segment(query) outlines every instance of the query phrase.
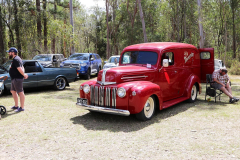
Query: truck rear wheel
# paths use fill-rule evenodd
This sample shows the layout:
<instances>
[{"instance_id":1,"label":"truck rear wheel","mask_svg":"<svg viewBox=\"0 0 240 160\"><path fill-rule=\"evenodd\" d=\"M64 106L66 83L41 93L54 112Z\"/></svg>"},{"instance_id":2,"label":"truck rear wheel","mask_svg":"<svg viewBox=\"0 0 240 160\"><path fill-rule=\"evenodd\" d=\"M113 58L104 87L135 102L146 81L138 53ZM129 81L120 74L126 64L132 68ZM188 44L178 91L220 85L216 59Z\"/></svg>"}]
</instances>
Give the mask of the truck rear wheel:
<instances>
[{"instance_id":1,"label":"truck rear wheel","mask_svg":"<svg viewBox=\"0 0 240 160\"><path fill-rule=\"evenodd\" d=\"M54 84L54 88L57 90L64 90L66 86L66 81L64 77L59 77L55 80Z\"/></svg>"},{"instance_id":2,"label":"truck rear wheel","mask_svg":"<svg viewBox=\"0 0 240 160\"><path fill-rule=\"evenodd\" d=\"M188 100L188 102L192 102L191 103L196 101L197 97L197 93L198 91L196 83L192 86L191 92L191 96Z\"/></svg>"},{"instance_id":3,"label":"truck rear wheel","mask_svg":"<svg viewBox=\"0 0 240 160\"><path fill-rule=\"evenodd\" d=\"M140 113L136 114L136 118L143 121L150 120L154 114L156 106L156 102L154 97L152 96L150 96L147 100L144 106L142 111Z\"/></svg>"}]
</instances>

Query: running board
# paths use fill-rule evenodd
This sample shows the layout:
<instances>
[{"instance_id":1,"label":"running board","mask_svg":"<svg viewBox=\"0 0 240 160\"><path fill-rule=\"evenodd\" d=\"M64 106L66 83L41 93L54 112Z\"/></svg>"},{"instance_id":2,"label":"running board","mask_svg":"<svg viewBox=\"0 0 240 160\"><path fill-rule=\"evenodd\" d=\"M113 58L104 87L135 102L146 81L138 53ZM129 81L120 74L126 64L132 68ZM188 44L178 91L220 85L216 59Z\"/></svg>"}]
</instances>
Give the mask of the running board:
<instances>
[{"instance_id":1,"label":"running board","mask_svg":"<svg viewBox=\"0 0 240 160\"><path fill-rule=\"evenodd\" d=\"M178 98L171 100L163 102L163 104L162 109L167 108L174 105L184 101L190 98L186 97L181 97L179 98Z\"/></svg>"}]
</instances>

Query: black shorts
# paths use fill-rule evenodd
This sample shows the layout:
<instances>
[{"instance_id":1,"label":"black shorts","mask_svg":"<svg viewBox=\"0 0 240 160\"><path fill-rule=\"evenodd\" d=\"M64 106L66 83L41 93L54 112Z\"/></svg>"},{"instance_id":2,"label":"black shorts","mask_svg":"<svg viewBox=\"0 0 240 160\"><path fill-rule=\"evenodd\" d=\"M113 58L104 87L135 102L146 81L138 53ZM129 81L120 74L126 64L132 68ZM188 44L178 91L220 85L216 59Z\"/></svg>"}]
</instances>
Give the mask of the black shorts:
<instances>
[{"instance_id":1,"label":"black shorts","mask_svg":"<svg viewBox=\"0 0 240 160\"><path fill-rule=\"evenodd\" d=\"M25 79L12 79L11 82L11 89L12 91L16 91L18 93L23 92L23 80Z\"/></svg>"}]
</instances>

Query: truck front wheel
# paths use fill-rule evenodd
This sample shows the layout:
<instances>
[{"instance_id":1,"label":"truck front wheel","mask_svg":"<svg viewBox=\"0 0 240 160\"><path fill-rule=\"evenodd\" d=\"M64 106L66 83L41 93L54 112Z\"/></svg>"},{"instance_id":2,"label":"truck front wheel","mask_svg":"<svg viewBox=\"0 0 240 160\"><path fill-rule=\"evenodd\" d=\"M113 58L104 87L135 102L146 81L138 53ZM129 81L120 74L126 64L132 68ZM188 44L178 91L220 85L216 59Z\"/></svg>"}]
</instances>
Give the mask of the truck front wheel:
<instances>
[{"instance_id":1,"label":"truck front wheel","mask_svg":"<svg viewBox=\"0 0 240 160\"><path fill-rule=\"evenodd\" d=\"M191 92L191 96L188 100L188 102L192 102L191 103L196 101L197 97L197 93L198 91L196 83L192 86Z\"/></svg>"},{"instance_id":2,"label":"truck front wheel","mask_svg":"<svg viewBox=\"0 0 240 160\"><path fill-rule=\"evenodd\" d=\"M156 106L156 104L155 100L153 96L150 96L147 100L142 111L140 113L136 114L136 118L143 121L150 120L154 114Z\"/></svg>"},{"instance_id":3,"label":"truck front wheel","mask_svg":"<svg viewBox=\"0 0 240 160\"><path fill-rule=\"evenodd\" d=\"M85 76L84 74L84 79L87 80L89 80L91 75L89 67Z\"/></svg>"}]
</instances>

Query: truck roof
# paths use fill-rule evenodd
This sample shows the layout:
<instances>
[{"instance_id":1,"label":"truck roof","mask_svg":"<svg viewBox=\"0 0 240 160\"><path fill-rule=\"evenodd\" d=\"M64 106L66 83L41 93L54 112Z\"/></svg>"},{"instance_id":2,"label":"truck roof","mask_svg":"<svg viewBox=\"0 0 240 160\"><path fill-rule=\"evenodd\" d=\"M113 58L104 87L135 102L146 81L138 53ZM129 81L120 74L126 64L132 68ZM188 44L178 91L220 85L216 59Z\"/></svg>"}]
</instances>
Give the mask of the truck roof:
<instances>
[{"instance_id":1,"label":"truck roof","mask_svg":"<svg viewBox=\"0 0 240 160\"><path fill-rule=\"evenodd\" d=\"M150 43L146 43L136 44L129 46L123 49L125 50L122 51L129 50L158 50L175 49L184 48L197 49L196 47L190 44L174 42L152 42Z\"/></svg>"}]
</instances>

